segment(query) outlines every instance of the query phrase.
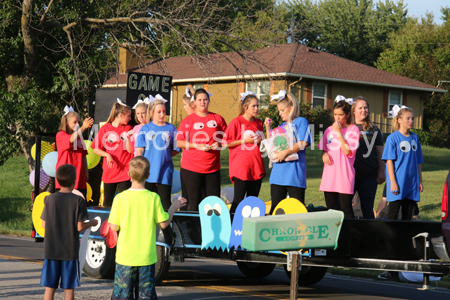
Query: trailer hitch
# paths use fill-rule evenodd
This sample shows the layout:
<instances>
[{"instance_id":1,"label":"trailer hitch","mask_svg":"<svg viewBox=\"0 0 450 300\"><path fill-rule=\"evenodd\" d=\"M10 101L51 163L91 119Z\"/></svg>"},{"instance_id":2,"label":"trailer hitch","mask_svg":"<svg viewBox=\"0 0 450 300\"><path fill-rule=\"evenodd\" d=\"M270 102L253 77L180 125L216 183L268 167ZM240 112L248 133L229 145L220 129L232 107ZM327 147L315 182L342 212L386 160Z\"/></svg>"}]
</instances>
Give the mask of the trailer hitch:
<instances>
[{"instance_id":1,"label":"trailer hitch","mask_svg":"<svg viewBox=\"0 0 450 300\"><path fill-rule=\"evenodd\" d=\"M417 248L416 242L416 238L423 237L424 239L424 256L423 260L428 262L429 256L429 251L430 245L429 238L429 234L428 232L424 232L417 235L413 237L412 236L412 240L414 248ZM417 288L420 290L429 290L434 289L429 286L430 281L429 279L430 275L428 274L423 273L423 284L422 288Z\"/></svg>"}]
</instances>

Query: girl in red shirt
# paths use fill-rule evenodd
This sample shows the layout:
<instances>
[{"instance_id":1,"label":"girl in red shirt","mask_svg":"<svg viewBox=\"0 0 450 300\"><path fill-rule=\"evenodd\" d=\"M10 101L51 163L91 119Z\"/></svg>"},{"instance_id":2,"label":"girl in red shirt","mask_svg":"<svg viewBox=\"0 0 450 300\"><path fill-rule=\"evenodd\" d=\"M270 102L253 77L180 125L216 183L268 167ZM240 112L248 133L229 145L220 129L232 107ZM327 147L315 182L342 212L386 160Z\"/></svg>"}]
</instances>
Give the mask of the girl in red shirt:
<instances>
[{"instance_id":1,"label":"girl in red shirt","mask_svg":"<svg viewBox=\"0 0 450 300\"><path fill-rule=\"evenodd\" d=\"M224 119L219 115L208 111L210 100L210 95L205 89L197 89L194 95L195 112L182 120L177 133L177 146L183 150L180 175L186 187L182 192L182 196L188 200L188 205L187 210L192 211L198 211L198 205L202 199L202 189L206 191L206 196L216 196L220 197L220 156L221 144L227 125Z\"/></svg>"},{"instance_id":2,"label":"girl in red shirt","mask_svg":"<svg viewBox=\"0 0 450 300\"><path fill-rule=\"evenodd\" d=\"M117 189L120 192L130 188L131 184L128 173L130 160L134 157L134 148L130 140L133 133L132 126L127 124L131 119L131 109L117 98L117 102L114 104L106 124L101 127L91 146L94 151L94 153L103 157L103 171L102 180L104 183L104 197L103 206L111 206Z\"/></svg>"},{"instance_id":3,"label":"girl in red shirt","mask_svg":"<svg viewBox=\"0 0 450 300\"><path fill-rule=\"evenodd\" d=\"M231 121L226 130L226 140L228 144L229 152L229 172L231 181L234 183L234 198L230 209L230 213L234 213L239 203L247 196L258 196L262 182L262 178L266 175L264 162L259 149L259 145L264 135L262 121L256 118L259 110L259 101L253 92L249 91L241 94L239 110L239 116Z\"/></svg>"},{"instance_id":4,"label":"girl in red shirt","mask_svg":"<svg viewBox=\"0 0 450 300\"><path fill-rule=\"evenodd\" d=\"M86 197L87 188L86 183L88 179L88 170L86 157L87 152L82 135L87 128L91 127L94 121L90 118L85 119L81 127L79 125L80 121L80 117L78 113L74 112L73 108L66 106L64 109L65 113L61 120L59 131L56 136L56 146L58 154L58 158L56 166L56 170L60 166L66 164L72 165L76 168L77 174L76 184L74 188L78 190ZM60 190L60 185L55 177L55 188Z\"/></svg>"}]
</instances>

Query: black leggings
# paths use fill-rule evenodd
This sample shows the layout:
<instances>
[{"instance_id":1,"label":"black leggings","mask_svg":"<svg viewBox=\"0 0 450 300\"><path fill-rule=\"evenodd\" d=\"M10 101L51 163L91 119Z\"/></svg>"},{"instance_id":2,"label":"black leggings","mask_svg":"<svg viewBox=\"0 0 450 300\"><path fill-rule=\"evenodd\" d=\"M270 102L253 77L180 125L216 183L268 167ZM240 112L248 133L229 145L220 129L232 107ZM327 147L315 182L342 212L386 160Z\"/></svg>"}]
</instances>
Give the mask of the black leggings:
<instances>
[{"instance_id":1,"label":"black leggings","mask_svg":"<svg viewBox=\"0 0 450 300\"><path fill-rule=\"evenodd\" d=\"M169 185L145 182L145 188L150 191L153 192L157 193L160 197L164 210L168 211L171 205L171 186Z\"/></svg>"},{"instance_id":2,"label":"black leggings","mask_svg":"<svg viewBox=\"0 0 450 300\"><path fill-rule=\"evenodd\" d=\"M181 168L180 175L184 182L186 188L182 192L182 196L187 199L187 211L198 211L198 206L202 199L203 201L203 192L207 196L215 196L220 197L220 185L221 183L220 170L212 173L199 173L191 171Z\"/></svg>"},{"instance_id":3,"label":"black leggings","mask_svg":"<svg viewBox=\"0 0 450 300\"><path fill-rule=\"evenodd\" d=\"M119 193L130 188L131 186L131 181L121 181L123 182L111 183L104 183L104 197L103 206L109 207L112 206L113 201L117 188Z\"/></svg>"},{"instance_id":4,"label":"black leggings","mask_svg":"<svg viewBox=\"0 0 450 300\"><path fill-rule=\"evenodd\" d=\"M298 200L304 204L305 202L305 188L302 188L290 186L284 186L273 184L271 184L271 200L272 202L271 207L270 214L272 214L275 208L282 200L286 199L288 193L290 198L294 198Z\"/></svg>"},{"instance_id":5,"label":"black leggings","mask_svg":"<svg viewBox=\"0 0 450 300\"><path fill-rule=\"evenodd\" d=\"M344 212L344 218L348 219L350 218L354 218L352 203L353 195L351 194L345 194L334 192L324 192L325 197L326 205L328 209L341 210Z\"/></svg>"},{"instance_id":6,"label":"black leggings","mask_svg":"<svg viewBox=\"0 0 450 300\"><path fill-rule=\"evenodd\" d=\"M251 181L241 180L237 178L234 178L234 196L232 204L230 209L230 213L234 213L239 203L247 196L253 196L257 197L259 194L261 186L262 180L262 178L258 180L254 181Z\"/></svg>"},{"instance_id":7,"label":"black leggings","mask_svg":"<svg viewBox=\"0 0 450 300\"><path fill-rule=\"evenodd\" d=\"M411 220L413 211L416 206L416 201L411 200L407 199L402 199L404 200L398 200L390 202L389 201L387 219L390 220L396 220L400 209L400 205L402 208L402 220Z\"/></svg>"}]
</instances>

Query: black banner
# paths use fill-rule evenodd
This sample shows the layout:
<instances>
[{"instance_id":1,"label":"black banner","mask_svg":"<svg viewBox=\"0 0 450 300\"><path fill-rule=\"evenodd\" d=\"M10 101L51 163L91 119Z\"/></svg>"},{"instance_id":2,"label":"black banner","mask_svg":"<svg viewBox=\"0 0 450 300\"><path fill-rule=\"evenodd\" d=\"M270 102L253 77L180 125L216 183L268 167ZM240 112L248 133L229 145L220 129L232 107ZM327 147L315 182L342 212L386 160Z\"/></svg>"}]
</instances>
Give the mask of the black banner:
<instances>
[{"instance_id":1,"label":"black banner","mask_svg":"<svg viewBox=\"0 0 450 300\"><path fill-rule=\"evenodd\" d=\"M127 80L126 103L128 106L132 107L136 104L138 100L143 100L151 95L154 97L159 94L165 99L169 101L165 103L166 108L166 115L170 115L171 96L172 78L171 76L167 76L133 72L129 72Z\"/></svg>"}]
</instances>

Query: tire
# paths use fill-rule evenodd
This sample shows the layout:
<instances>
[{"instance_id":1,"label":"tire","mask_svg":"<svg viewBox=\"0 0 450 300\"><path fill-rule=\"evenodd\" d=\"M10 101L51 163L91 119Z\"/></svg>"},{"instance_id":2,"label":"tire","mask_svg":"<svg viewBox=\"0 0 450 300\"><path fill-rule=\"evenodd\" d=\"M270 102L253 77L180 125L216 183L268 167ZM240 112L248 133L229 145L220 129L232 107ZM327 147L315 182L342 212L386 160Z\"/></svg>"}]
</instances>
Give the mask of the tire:
<instances>
[{"instance_id":1,"label":"tire","mask_svg":"<svg viewBox=\"0 0 450 300\"><path fill-rule=\"evenodd\" d=\"M247 262L237 261L237 265L240 271L246 276L250 278L254 278L257 279L265 277L271 274L274 269L276 265L277 264L267 263L259 263Z\"/></svg>"},{"instance_id":2,"label":"tire","mask_svg":"<svg viewBox=\"0 0 450 300\"><path fill-rule=\"evenodd\" d=\"M313 285L321 281L325 275L327 271L327 267L318 267L302 266L302 268L299 272L298 285L301 286L308 286ZM285 264L284 267L286 273L289 278L291 278L291 272L287 271L287 267Z\"/></svg>"},{"instance_id":3,"label":"tire","mask_svg":"<svg viewBox=\"0 0 450 300\"><path fill-rule=\"evenodd\" d=\"M167 275L169 271L170 265L170 263L168 255L166 255L166 247L158 245L156 245L157 259L157 261L155 265L155 283L156 285L160 285L161 283Z\"/></svg>"},{"instance_id":4,"label":"tire","mask_svg":"<svg viewBox=\"0 0 450 300\"><path fill-rule=\"evenodd\" d=\"M101 279L114 279L115 267L115 258L116 248L112 249L106 246L105 240L97 239L89 239L88 244L88 248L86 254L86 259L85 264L83 270L87 276L94 278Z\"/></svg>"}]
</instances>

